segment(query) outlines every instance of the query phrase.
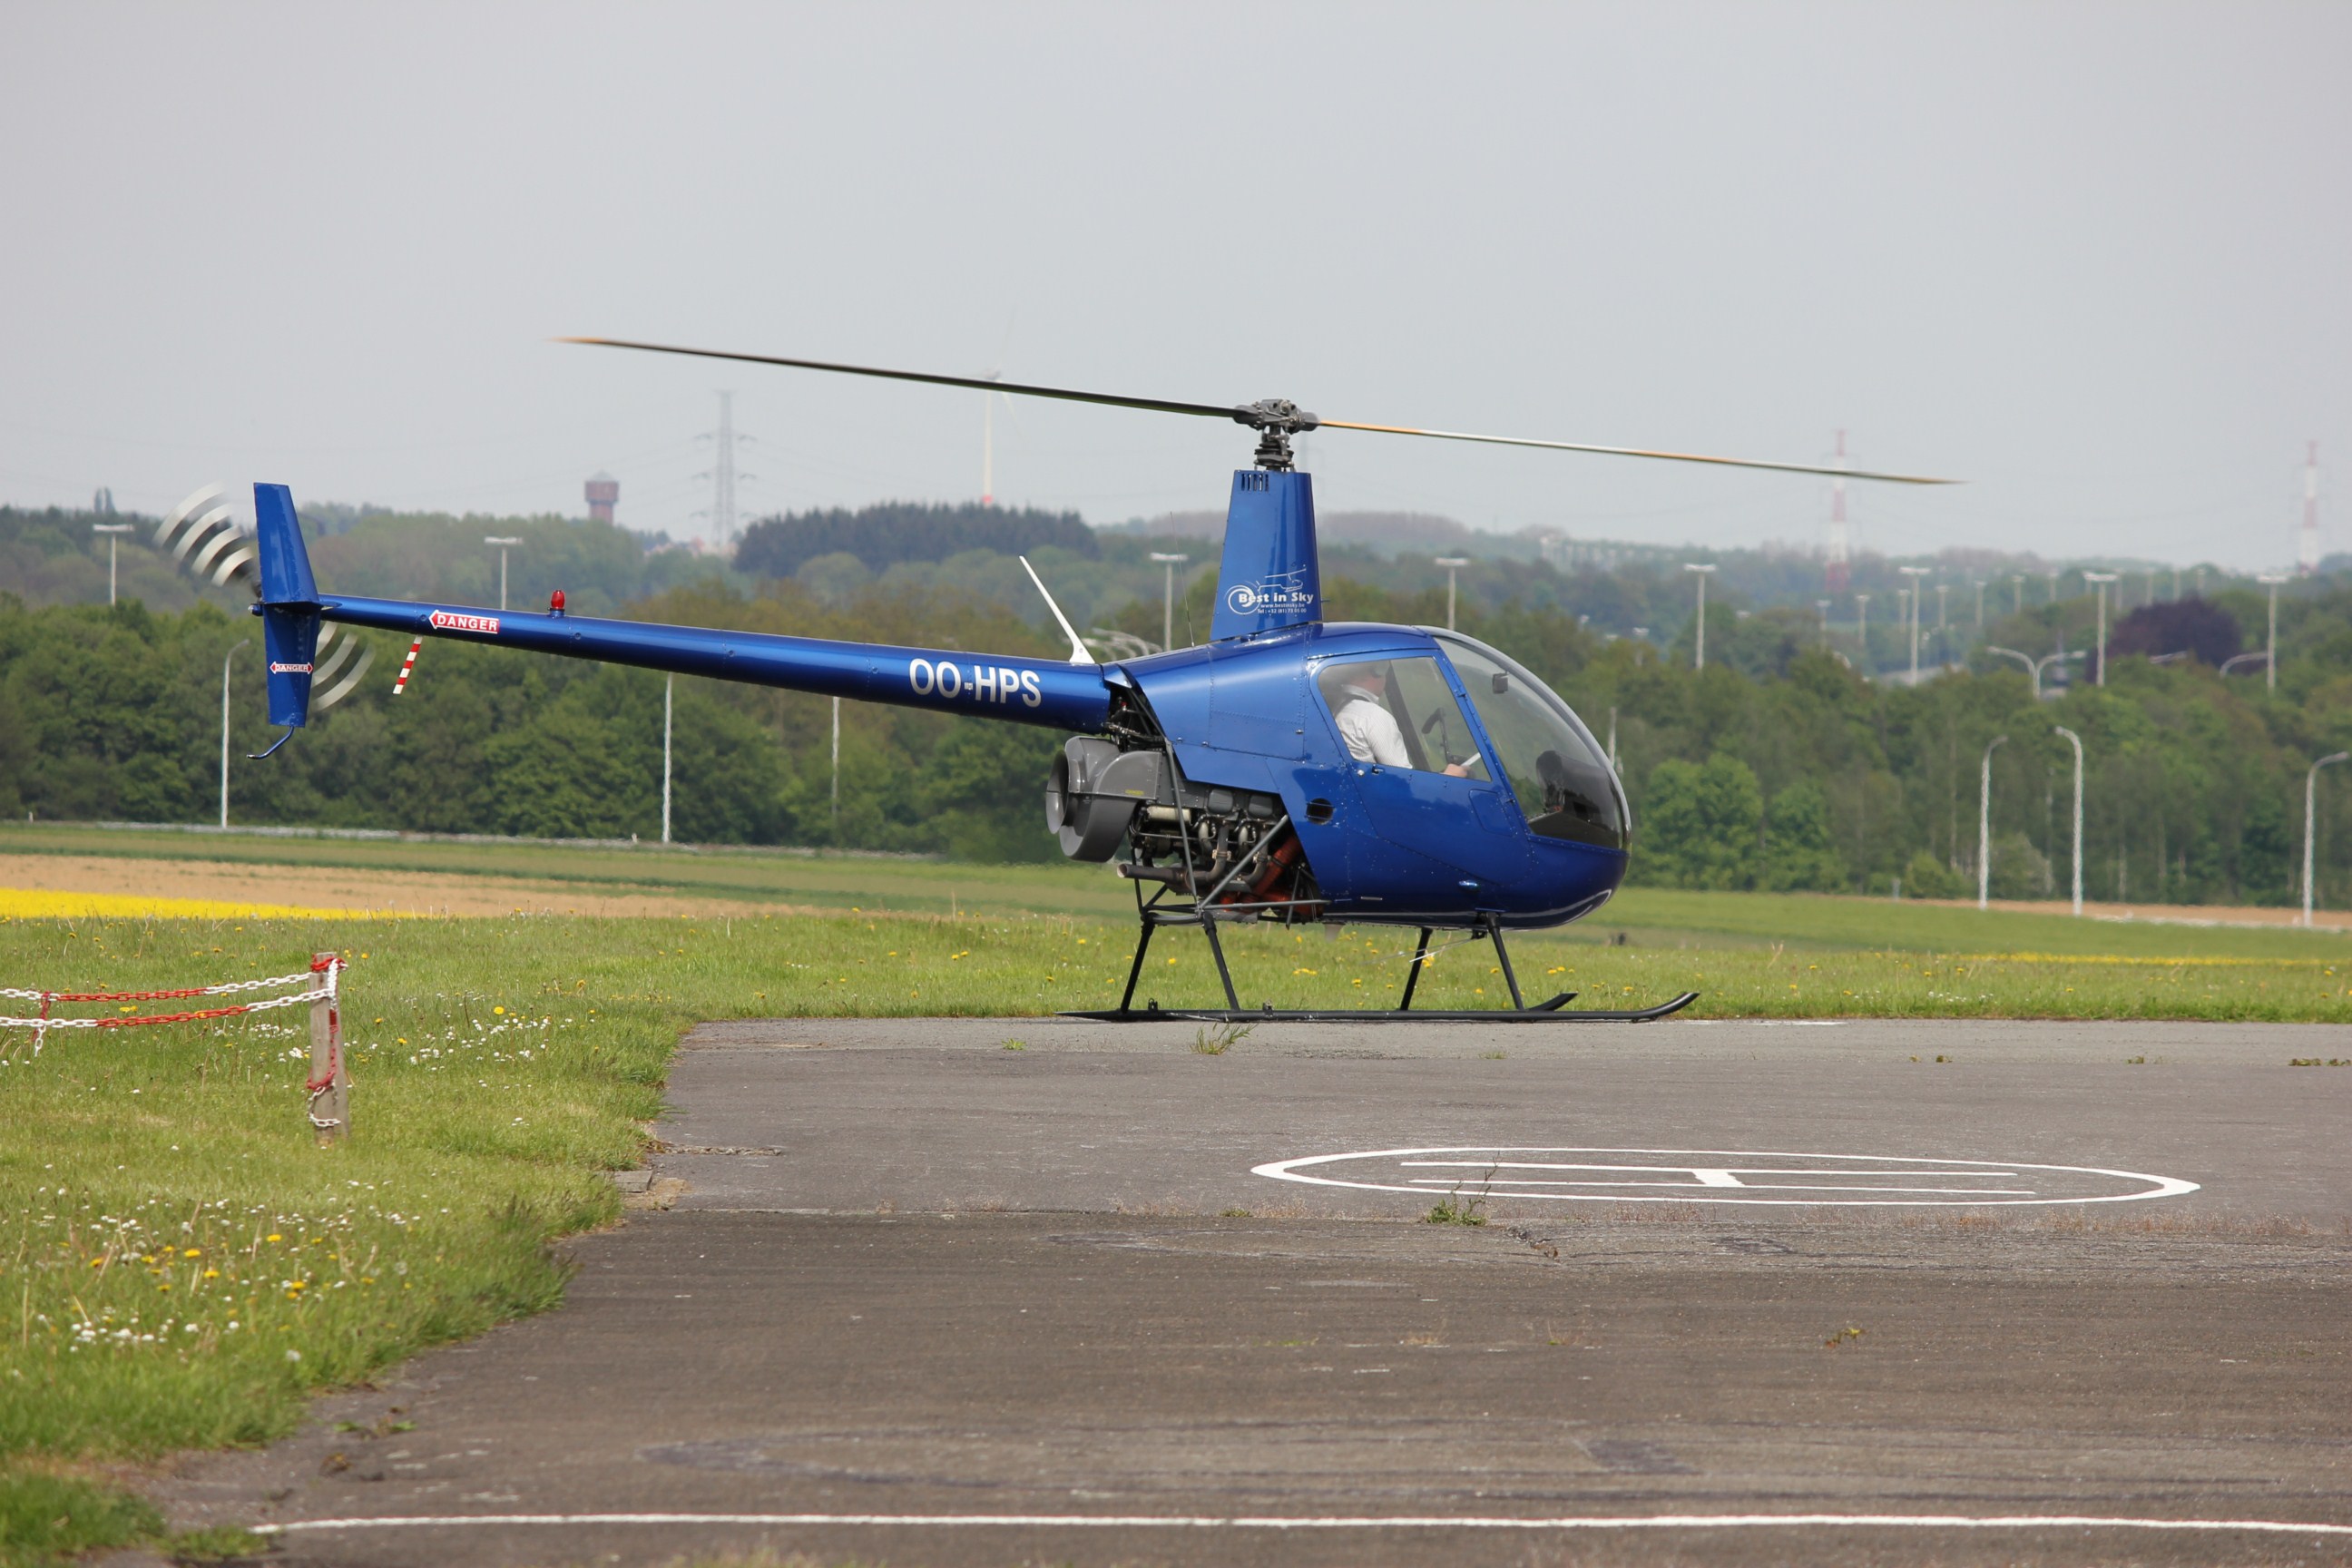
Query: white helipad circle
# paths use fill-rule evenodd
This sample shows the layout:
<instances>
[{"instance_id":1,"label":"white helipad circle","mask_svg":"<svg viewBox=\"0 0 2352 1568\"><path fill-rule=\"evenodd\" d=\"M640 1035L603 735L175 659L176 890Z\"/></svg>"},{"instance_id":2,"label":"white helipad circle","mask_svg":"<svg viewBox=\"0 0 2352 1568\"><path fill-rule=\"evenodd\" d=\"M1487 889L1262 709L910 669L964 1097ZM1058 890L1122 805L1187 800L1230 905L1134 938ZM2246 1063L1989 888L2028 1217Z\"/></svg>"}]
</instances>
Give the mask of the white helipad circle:
<instances>
[{"instance_id":1,"label":"white helipad circle","mask_svg":"<svg viewBox=\"0 0 2352 1568\"><path fill-rule=\"evenodd\" d=\"M2128 1202L2183 1195L2199 1190L2198 1184L2167 1176L2107 1169L2019 1162L1758 1151L1493 1146L1441 1146L1367 1151L1299 1157L1255 1166L1253 1174L1304 1184L1439 1197L1513 1198L1549 1202L1678 1203L1790 1206L2030 1206Z\"/></svg>"}]
</instances>

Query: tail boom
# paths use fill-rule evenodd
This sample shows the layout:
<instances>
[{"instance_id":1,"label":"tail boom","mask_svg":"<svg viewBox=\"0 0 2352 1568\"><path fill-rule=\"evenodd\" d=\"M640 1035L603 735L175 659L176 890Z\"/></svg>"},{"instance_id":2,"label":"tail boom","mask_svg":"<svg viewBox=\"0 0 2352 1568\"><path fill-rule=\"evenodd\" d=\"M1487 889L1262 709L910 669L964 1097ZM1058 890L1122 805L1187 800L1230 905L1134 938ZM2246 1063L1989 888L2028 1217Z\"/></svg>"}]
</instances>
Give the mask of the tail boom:
<instances>
[{"instance_id":1,"label":"tail boom","mask_svg":"<svg viewBox=\"0 0 2352 1568\"><path fill-rule=\"evenodd\" d=\"M552 614L504 612L435 604L333 595L321 599L318 612L330 621L394 631L414 637L446 638L887 704L960 713L1081 732L1098 732L1108 720L1109 694L1101 668L1039 658L865 644Z\"/></svg>"}]
</instances>

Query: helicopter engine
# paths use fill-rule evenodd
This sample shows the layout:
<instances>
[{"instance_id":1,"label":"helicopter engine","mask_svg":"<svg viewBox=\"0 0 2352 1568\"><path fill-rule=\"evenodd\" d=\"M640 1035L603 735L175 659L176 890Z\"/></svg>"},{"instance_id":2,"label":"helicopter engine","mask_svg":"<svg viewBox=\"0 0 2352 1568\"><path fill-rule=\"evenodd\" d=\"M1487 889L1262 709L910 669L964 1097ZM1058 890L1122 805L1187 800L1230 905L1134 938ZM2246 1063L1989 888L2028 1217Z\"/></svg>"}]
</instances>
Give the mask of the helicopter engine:
<instances>
[{"instance_id":1,"label":"helicopter engine","mask_svg":"<svg viewBox=\"0 0 2352 1568\"><path fill-rule=\"evenodd\" d=\"M1234 906L1234 918L1319 919L1319 895L1280 797L1270 793L1184 782L1172 787L1164 751L1120 748L1111 740L1080 736L1068 740L1048 775L1045 795L1047 822L1069 858L1099 863L1112 859L1125 840L1133 847L1119 874L1129 880L1158 883L1215 906Z\"/></svg>"},{"instance_id":2,"label":"helicopter engine","mask_svg":"<svg viewBox=\"0 0 2352 1568\"><path fill-rule=\"evenodd\" d=\"M1147 803L1173 803L1172 794L1167 787L1167 759L1157 750L1121 751L1114 742L1092 737L1072 737L1055 760L1045 788L1047 827L1055 833L1066 857L1095 863L1107 862L1117 853L1133 820Z\"/></svg>"}]
</instances>

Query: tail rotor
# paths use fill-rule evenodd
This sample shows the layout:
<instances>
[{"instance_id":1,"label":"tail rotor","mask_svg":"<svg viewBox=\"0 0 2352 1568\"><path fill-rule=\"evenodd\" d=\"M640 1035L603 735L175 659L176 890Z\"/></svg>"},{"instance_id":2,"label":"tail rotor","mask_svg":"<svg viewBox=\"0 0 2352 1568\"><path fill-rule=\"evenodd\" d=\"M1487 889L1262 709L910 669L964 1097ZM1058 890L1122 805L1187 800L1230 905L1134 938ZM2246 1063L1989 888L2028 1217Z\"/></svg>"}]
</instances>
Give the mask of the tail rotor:
<instances>
[{"instance_id":1,"label":"tail rotor","mask_svg":"<svg viewBox=\"0 0 2352 1568\"><path fill-rule=\"evenodd\" d=\"M216 587L238 584L258 600L263 594L257 531L237 518L226 484L212 483L196 489L172 510L158 526L153 539L157 550L168 552L176 567L199 582ZM376 658L376 648L353 630L329 623L320 625L318 638L309 660L316 668L308 684L319 694L307 702L309 711L331 708L354 691Z\"/></svg>"}]
</instances>

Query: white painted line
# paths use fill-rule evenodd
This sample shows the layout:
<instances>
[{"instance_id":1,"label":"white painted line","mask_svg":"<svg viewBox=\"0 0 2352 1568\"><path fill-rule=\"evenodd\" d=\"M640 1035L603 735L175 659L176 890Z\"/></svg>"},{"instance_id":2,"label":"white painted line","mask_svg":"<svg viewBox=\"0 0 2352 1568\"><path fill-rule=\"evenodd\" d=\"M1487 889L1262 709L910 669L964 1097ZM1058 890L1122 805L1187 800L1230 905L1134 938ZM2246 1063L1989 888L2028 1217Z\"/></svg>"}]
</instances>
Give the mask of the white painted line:
<instances>
[{"instance_id":1,"label":"white painted line","mask_svg":"<svg viewBox=\"0 0 2352 1568\"><path fill-rule=\"evenodd\" d=\"M2182 1519L2083 1515L1762 1514L1521 1517L1505 1516L1238 1516L751 1513L586 1513L464 1516L404 1516L293 1521L251 1526L252 1533L269 1535L323 1531L520 1526L712 1525L853 1527L1333 1531L1454 1530L1576 1531L1817 1528L1957 1531L1981 1530L2105 1530L2151 1531L2237 1531L2284 1535L2352 1536L2352 1524L2239 1519Z\"/></svg>"},{"instance_id":2,"label":"white painted line","mask_svg":"<svg viewBox=\"0 0 2352 1568\"><path fill-rule=\"evenodd\" d=\"M1790 1152L1572 1147L1437 1146L1362 1151L1291 1158L1254 1166L1253 1174L1302 1184L1427 1196L1441 1178L1405 1175L1404 1168L1439 1167L1490 1173L1511 1169L1680 1173L1688 1180L1654 1182L1553 1181L1517 1176L1454 1181L1485 1194L1550 1202L1679 1203L1772 1206L2041 1206L2116 1203L2179 1196L2200 1190L2198 1184L2177 1178L2120 1170L2002 1161ZM1863 1178L2051 1177L2035 1189L1790 1183L1744 1177L1849 1174ZM1608 1156L1671 1157L1675 1164L1624 1163ZM1376 1162L1394 1162L1389 1169L1351 1170ZM1749 1164L1754 1161L1806 1162L1784 1165ZM1529 1159L1544 1156L1587 1156L1586 1160ZM1822 1195L1769 1196L1773 1191Z\"/></svg>"},{"instance_id":3,"label":"white painted line","mask_svg":"<svg viewBox=\"0 0 2352 1568\"><path fill-rule=\"evenodd\" d=\"M2035 1196L2035 1189L1997 1189L1917 1187L1748 1182L1738 1184L1742 1190L1778 1190L1861 1193L1902 1193L1916 1194L1965 1194ZM1512 1191L1521 1187L1637 1188L1688 1191L1702 1187L1719 1187L1727 1184L1654 1182L1560 1181L1504 1177L1476 1184L1482 1191ZM1465 1184L1458 1180L1435 1177L1411 1178L1415 1187L1451 1191ZM1524 1195L1545 1196L1544 1193L1535 1192Z\"/></svg>"},{"instance_id":4,"label":"white painted line","mask_svg":"<svg viewBox=\"0 0 2352 1568\"><path fill-rule=\"evenodd\" d=\"M1834 1175L1863 1173L1855 1168L1731 1167L1721 1168L1559 1163L1553 1162L1406 1160L1399 1163L1406 1167L1429 1167L1466 1168L1486 1170L1525 1169L1686 1173L1696 1170L1720 1169L1724 1174ZM1932 1171L1883 1170L1873 1167L1868 1173L1883 1176L1938 1176L1950 1174L1949 1167ZM2015 1173L2002 1169L1970 1173L1986 1176L2013 1176Z\"/></svg>"}]
</instances>

